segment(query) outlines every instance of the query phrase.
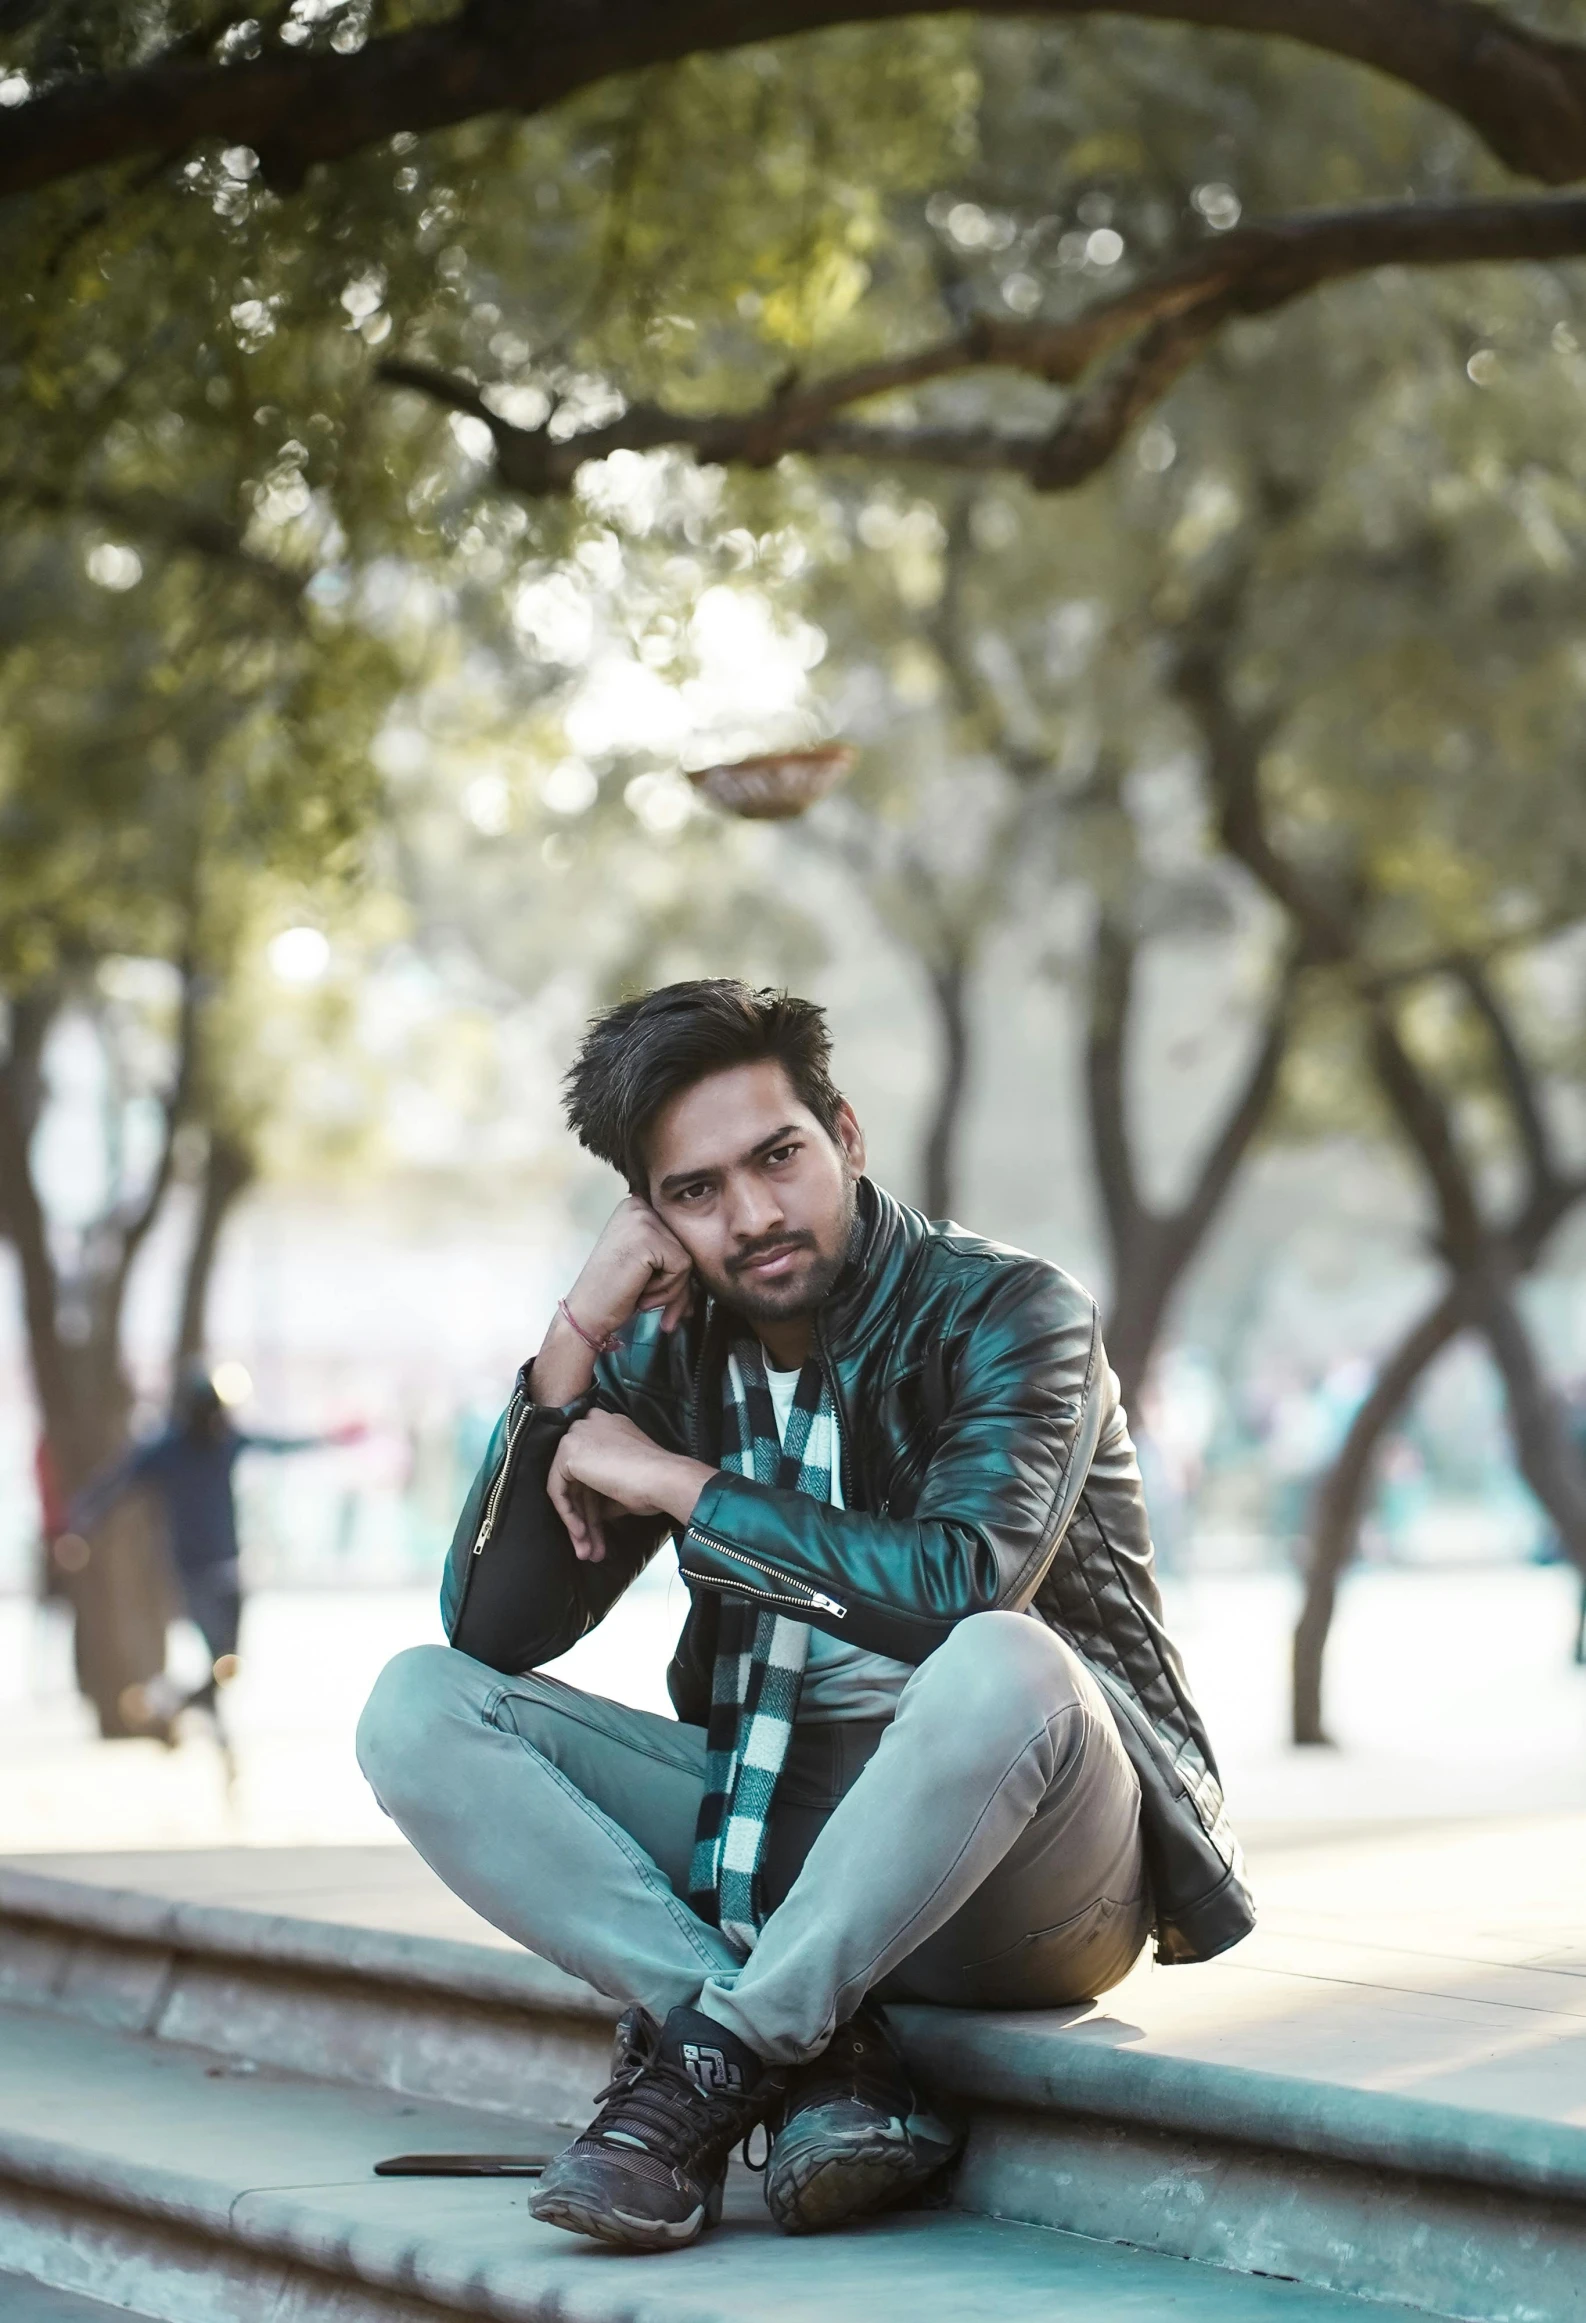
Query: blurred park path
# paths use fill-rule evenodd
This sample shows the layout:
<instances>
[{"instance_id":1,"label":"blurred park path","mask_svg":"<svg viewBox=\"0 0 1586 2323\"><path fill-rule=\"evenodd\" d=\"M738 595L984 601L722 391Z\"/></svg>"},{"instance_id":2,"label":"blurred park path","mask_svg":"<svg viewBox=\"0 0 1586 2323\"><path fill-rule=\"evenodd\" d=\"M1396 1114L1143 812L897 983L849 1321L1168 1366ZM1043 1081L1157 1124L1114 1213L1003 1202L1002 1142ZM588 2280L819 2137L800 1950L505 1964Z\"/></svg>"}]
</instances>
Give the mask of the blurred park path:
<instances>
[{"instance_id":1,"label":"blurred park path","mask_svg":"<svg viewBox=\"0 0 1586 2323\"><path fill-rule=\"evenodd\" d=\"M1358 1827L1586 1811L1586 1674L1569 1661L1577 1585L1564 1568L1510 1567L1453 1571L1362 1569L1346 1585L1329 1666L1330 1719L1339 1749L1298 1752L1286 1744L1286 1667L1296 1588L1288 1575L1225 1575L1170 1580L1167 1609L1222 1762L1236 1823L1253 1851L1345 1836ZM219 1756L199 1719L174 1753L148 1742L99 1743L70 1685L64 1634L22 1600L0 1600L0 1855L379 1845L394 1837L364 1786L351 1750L357 1715L379 1666L402 1646L439 1636L432 1592L262 1592L248 1604L240 1677L225 1697L238 1771L228 1799ZM664 1666L685 1608L682 1584L659 1560L600 1629L557 1667L576 1684L665 1710Z\"/></svg>"}]
</instances>

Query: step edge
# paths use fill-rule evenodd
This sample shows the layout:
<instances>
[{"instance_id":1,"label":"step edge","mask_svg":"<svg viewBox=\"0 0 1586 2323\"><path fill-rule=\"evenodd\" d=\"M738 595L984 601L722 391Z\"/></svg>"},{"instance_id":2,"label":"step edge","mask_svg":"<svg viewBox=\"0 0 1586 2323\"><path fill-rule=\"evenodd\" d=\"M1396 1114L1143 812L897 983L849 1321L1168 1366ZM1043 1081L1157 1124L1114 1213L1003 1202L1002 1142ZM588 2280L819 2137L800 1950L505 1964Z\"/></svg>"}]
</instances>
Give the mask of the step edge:
<instances>
[{"instance_id":1,"label":"step edge","mask_svg":"<svg viewBox=\"0 0 1586 2323\"><path fill-rule=\"evenodd\" d=\"M175 2228L323 2278L421 2300L474 2323L569 2323L575 2312L581 2323L641 2323L649 2305L611 2284L616 2303L604 2305L598 2289L580 2280L574 2297L562 2279L525 2285L521 2258L484 2264L458 2256L457 2240L363 2219L337 2221L316 2198L334 2194L334 2184L241 2187L0 2126L0 2182L164 2229ZM1455 2323L1451 2313L1314 2285L1327 2298L1405 2323ZM1250 2287L1258 2276L1214 2260L1124 2242L1138 2256L1186 2266ZM1093 2235L990 2212L981 2214L988 2226L1059 2234L1070 2241L1095 2242ZM728 2284L720 2306L698 2305L694 2323L725 2323L742 2312ZM132 2323L154 2323L140 2310L114 2308Z\"/></svg>"},{"instance_id":2,"label":"step edge","mask_svg":"<svg viewBox=\"0 0 1586 2323\"><path fill-rule=\"evenodd\" d=\"M952 2098L1046 2116L1085 2116L1138 2128L1168 2131L1390 2171L1397 2177L1434 2177L1555 2200L1586 2200L1586 2130L1569 2125L1305 2078L1104 2044L1078 2030L1011 2024L984 2013L959 2012L917 2004L892 2004L887 2013L913 2063Z\"/></svg>"},{"instance_id":3,"label":"step edge","mask_svg":"<svg viewBox=\"0 0 1586 2323\"><path fill-rule=\"evenodd\" d=\"M529 1952L500 1952L458 1939L415 1935L230 1906L177 1902L134 1889L108 1888L0 1866L0 1922L170 1951L187 1958L218 1958L248 1966L324 1973L515 2009L529 2014L616 2021L621 2005Z\"/></svg>"},{"instance_id":4,"label":"step edge","mask_svg":"<svg viewBox=\"0 0 1586 2323\"><path fill-rule=\"evenodd\" d=\"M479 2299L489 2300L489 2313L519 2323L548 2323L565 2312L554 2289L518 2296L449 2259L435 2241L411 2230L360 2220L327 2232L325 2214L303 2197L334 2190L311 2185L243 2187L0 2126L0 2186L10 2184L155 2226L181 2229L210 2242L240 2246L256 2256L306 2268L330 2280L427 2299L435 2306L477 2315ZM589 2323L626 2323L626 2308L604 2317L592 2313Z\"/></svg>"}]
</instances>

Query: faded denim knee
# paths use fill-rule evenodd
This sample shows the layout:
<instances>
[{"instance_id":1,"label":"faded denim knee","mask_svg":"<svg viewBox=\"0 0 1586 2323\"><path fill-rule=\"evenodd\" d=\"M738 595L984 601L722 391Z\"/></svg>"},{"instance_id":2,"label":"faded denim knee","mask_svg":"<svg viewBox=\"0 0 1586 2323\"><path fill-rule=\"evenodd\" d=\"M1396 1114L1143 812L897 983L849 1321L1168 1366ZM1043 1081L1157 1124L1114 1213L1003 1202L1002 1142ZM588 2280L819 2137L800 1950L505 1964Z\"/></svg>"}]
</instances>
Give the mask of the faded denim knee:
<instances>
[{"instance_id":1,"label":"faded denim knee","mask_svg":"<svg viewBox=\"0 0 1586 2323\"><path fill-rule=\"evenodd\" d=\"M405 1649L384 1666L361 1715L354 1740L358 1763L383 1809L400 1823L405 1808L434 1789L435 1745L441 1725L458 1711L463 1696L476 1691L481 1667L446 1645L424 1644Z\"/></svg>"},{"instance_id":2,"label":"faded denim knee","mask_svg":"<svg viewBox=\"0 0 1586 2323\"><path fill-rule=\"evenodd\" d=\"M930 1679L930 1692L945 1694L965 1732L1030 1737L1042 1730L1055 1713L1078 1706L1086 1692L1082 1667L1070 1648L1038 1618L1014 1612L994 1611L966 1617L921 1668L919 1679Z\"/></svg>"}]
</instances>

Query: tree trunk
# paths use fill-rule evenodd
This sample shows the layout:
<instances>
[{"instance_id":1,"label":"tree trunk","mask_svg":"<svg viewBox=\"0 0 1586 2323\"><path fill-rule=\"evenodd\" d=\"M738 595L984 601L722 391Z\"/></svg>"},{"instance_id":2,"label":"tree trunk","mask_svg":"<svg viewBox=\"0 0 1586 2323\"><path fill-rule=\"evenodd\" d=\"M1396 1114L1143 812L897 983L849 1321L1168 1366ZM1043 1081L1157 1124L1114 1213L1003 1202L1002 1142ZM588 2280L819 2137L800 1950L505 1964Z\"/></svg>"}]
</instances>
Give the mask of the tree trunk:
<instances>
[{"instance_id":1,"label":"tree trunk","mask_svg":"<svg viewBox=\"0 0 1586 2323\"><path fill-rule=\"evenodd\" d=\"M1586 1576L1586 1464L1574 1443L1560 1401L1545 1378L1530 1332L1508 1287L1490 1283L1481 1305L1480 1324L1504 1382L1517 1462L1524 1479L1553 1522L1567 1558Z\"/></svg>"},{"instance_id":2,"label":"tree trunk","mask_svg":"<svg viewBox=\"0 0 1586 2323\"><path fill-rule=\"evenodd\" d=\"M1166 1310L1195 1252L1167 1221L1143 1212L1138 1215L1125 1245L1113 1251L1113 1290L1104 1331L1107 1359L1119 1382L1120 1397L1125 1413L1135 1410L1160 1335Z\"/></svg>"},{"instance_id":3,"label":"tree trunk","mask_svg":"<svg viewBox=\"0 0 1586 2323\"><path fill-rule=\"evenodd\" d=\"M1169 1212L1150 1207L1141 1194L1128 1120L1127 1066L1138 948L1133 932L1100 907L1093 930L1085 1089L1091 1154L1110 1246L1112 1289L1104 1339L1126 1412L1134 1407L1172 1299L1214 1225L1275 1099L1292 1024L1293 960L1283 965L1259 1041L1183 1200Z\"/></svg>"},{"instance_id":4,"label":"tree trunk","mask_svg":"<svg viewBox=\"0 0 1586 2323\"><path fill-rule=\"evenodd\" d=\"M1427 1367L1468 1321L1468 1304L1461 1285L1452 1285L1404 1337L1379 1370L1371 1390L1356 1413L1332 1467L1314 1498L1304 1601L1292 1642L1292 1734L1297 1746L1325 1746L1330 1742L1322 1716L1323 1663L1340 1577L1353 1556L1383 1441Z\"/></svg>"},{"instance_id":5,"label":"tree trunk","mask_svg":"<svg viewBox=\"0 0 1586 2323\"><path fill-rule=\"evenodd\" d=\"M62 1327L62 1284L52 1252L47 1217L31 1172L30 1149L43 1098L41 1062L45 1038L67 995L53 988L12 997L10 1047L0 1071L0 1228L16 1249L22 1277L26 1342L40 1425L59 1499L65 1505L124 1446L131 1399L118 1345L122 1304L132 1258L150 1224L167 1180L175 1102L162 1158L147 1200L128 1216L109 1218L89 1241L93 1270L77 1286L86 1336L70 1336ZM162 1668L170 1594L159 1531L134 1503L107 1516L86 1542L69 1535L47 1545L50 1584L72 1606L77 1674L106 1738L128 1733L128 1697ZM183 1007L183 1068L190 1052L191 1010Z\"/></svg>"},{"instance_id":6,"label":"tree trunk","mask_svg":"<svg viewBox=\"0 0 1586 2323\"><path fill-rule=\"evenodd\" d=\"M922 1172L925 1210L931 1218L946 1219L953 1215L957 1189L956 1171L958 1135L968 1080L970 1034L967 1001L967 962L954 952L944 964L929 971L930 988L936 1007L939 1032L939 1073L923 1150Z\"/></svg>"},{"instance_id":7,"label":"tree trunk","mask_svg":"<svg viewBox=\"0 0 1586 2323\"><path fill-rule=\"evenodd\" d=\"M210 1132L196 1223L185 1274L176 1335L174 1369L177 1374L205 1356L207 1299L221 1232L231 1208L255 1176L253 1158L241 1141L220 1130Z\"/></svg>"}]
</instances>

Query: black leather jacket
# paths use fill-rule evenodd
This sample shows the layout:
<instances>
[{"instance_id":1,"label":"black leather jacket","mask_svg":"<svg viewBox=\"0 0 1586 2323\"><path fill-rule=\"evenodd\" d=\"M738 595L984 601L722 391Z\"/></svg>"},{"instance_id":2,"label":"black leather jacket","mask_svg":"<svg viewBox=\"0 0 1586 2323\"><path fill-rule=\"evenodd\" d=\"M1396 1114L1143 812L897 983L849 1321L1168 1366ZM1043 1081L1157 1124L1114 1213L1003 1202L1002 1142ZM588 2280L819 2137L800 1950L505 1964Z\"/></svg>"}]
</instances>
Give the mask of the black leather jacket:
<instances>
[{"instance_id":1,"label":"black leather jacket","mask_svg":"<svg viewBox=\"0 0 1586 2323\"><path fill-rule=\"evenodd\" d=\"M1210 1745L1163 1621L1138 1467L1090 1296L1053 1265L923 1218L863 1180L854 1254L817 1317L817 1346L834 1394L842 1438L844 1508L718 1470L677 1546L693 1602L667 1680L679 1718L706 1723L720 1593L780 1606L866 1650L918 1664L968 1615L996 1608L1032 1611L1081 1653L1105 1691L1139 1781L1159 1961L1207 1959L1244 1937L1255 1918ZM598 1367L593 1395L566 1410L534 1406L524 1372L463 1513L448 1563L442 1610L453 1645L491 1666L516 1673L554 1659L595 1626L672 1528L669 1519L626 1519L610 1530L604 1564L578 1562L543 1484L561 1432L591 1401L628 1414L656 1443L710 1462L718 1456L725 1335L721 1314L711 1306L670 1337L643 1315Z\"/></svg>"}]
</instances>

